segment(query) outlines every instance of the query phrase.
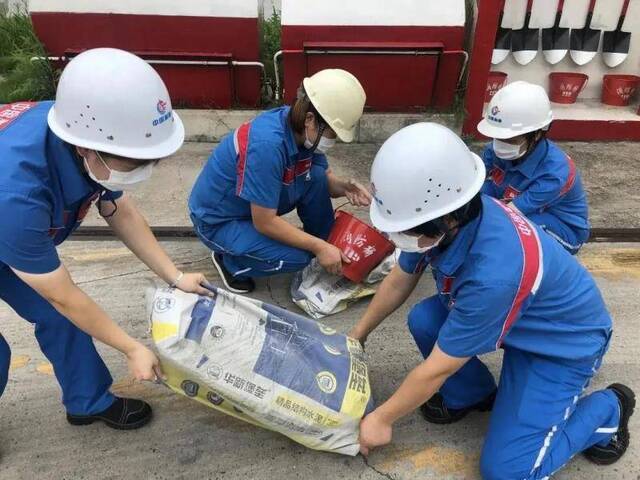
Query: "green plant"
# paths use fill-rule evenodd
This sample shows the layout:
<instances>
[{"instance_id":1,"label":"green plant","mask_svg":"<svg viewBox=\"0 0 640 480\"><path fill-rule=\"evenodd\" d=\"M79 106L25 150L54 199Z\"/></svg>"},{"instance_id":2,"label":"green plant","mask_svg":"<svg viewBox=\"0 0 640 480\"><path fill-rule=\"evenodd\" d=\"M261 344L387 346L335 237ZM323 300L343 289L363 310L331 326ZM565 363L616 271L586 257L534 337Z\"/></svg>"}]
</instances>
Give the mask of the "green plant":
<instances>
[{"instance_id":1,"label":"green plant","mask_svg":"<svg viewBox=\"0 0 640 480\"><path fill-rule=\"evenodd\" d=\"M261 61L265 66L265 85L267 91L272 91L275 86L275 70L273 60L274 54L281 49L281 17L279 12L274 7L270 17L261 17L260 28L261 39L260 46ZM267 94L266 97L267 102L271 100L271 95Z\"/></svg>"},{"instance_id":2,"label":"green plant","mask_svg":"<svg viewBox=\"0 0 640 480\"><path fill-rule=\"evenodd\" d=\"M45 49L35 34L30 18L24 7L15 13L0 12L0 103L6 103L23 100L42 100L55 98L56 73L48 61L41 58L48 56Z\"/></svg>"}]
</instances>

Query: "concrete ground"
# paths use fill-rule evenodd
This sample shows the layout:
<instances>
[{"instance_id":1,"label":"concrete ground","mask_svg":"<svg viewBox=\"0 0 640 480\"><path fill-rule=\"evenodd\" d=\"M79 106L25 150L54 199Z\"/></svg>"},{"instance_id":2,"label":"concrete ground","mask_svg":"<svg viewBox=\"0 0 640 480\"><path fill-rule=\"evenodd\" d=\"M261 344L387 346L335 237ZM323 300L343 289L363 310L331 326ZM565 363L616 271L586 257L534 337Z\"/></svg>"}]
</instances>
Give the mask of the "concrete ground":
<instances>
[{"instance_id":1,"label":"concrete ground","mask_svg":"<svg viewBox=\"0 0 640 480\"><path fill-rule=\"evenodd\" d=\"M373 452L368 461L308 450L279 435L240 422L154 384L131 382L122 356L109 348L99 347L113 375L115 393L147 399L154 406L156 417L150 425L136 432L117 432L100 425L73 427L66 423L53 370L36 345L32 327L0 302L0 330L13 347L13 359L8 387L0 402L0 480L63 479L243 479L351 478L374 479L479 479L478 460L488 418L487 414L474 414L458 424L442 427L426 424L415 412L396 424L393 445ZM601 388L616 380L640 388L640 320L637 314L640 301L640 244L592 244L585 247L579 258L596 277L616 324L611 349L591 388ZM154 276L117 241L69 241L59 249L76 282L132 335L151 345L144 308L144 290ZM566 145L584 174L591 201L595 227L640 227L637 181L640 175L631 163L638 144L571 144ZM370 337L367 349L373 392L378 402L385 400L421 358L404 324L409 306L435 291L433 281L425 275L411 299ZM212 144L187 144L173 164L167 162L159 168L151 183L138 191L139 202L153 225L188 225L185 196ZM640 479L640 414L632 419L632 446L623 460L611 467L597 467L578 457L553 478L562 479ZM162 242L174 260L186 271L203 271L212 282L219 283L206 249L196 240ZM375 145L336 147L334 167L338 173L366 180ZM289 276L260 281L255 297L295 309L288 296ZM366 300L324 322L342 332L348 331L366 309ZM489 354L485 359L494 373L499 374L500 354ZM92 217L88 223L102 224L102 220Z\"/></svg>"}]
</instances>

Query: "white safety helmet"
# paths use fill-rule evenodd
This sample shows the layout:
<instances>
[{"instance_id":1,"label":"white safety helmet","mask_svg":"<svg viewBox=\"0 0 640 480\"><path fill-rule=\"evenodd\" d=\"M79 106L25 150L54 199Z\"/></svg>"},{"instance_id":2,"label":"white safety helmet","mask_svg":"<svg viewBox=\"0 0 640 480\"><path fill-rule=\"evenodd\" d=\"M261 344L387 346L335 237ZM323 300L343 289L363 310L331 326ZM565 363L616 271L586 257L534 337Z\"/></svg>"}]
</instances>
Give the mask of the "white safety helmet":
<instances>
[{"instance_id":1,"label":"white safety helmet","mask_svg":"<svg viewBox=\"0 0 640 480\"><path fill-rule=\"evenodd\" d=\"M173 111L167 88L157 72L142 59L126 51L109 48L98 48L83 52L69 62L62 74L57 89L56 100L48 115L48 124L53 133L70 144L133 159L159 159L175 153L184 142L184 127L178 115Z\"/></svg>"},{"instance_id":2,"label":"white safety helmet","mask_svg":"<svg viewBox=\"0 0 640 480\"><path fill-rule=\"evenodd\" d=\"M484 136L497 139L507 139L542 129L546 129L553 120L553 116L549 99L547 93L541 86L522 81L516 81L501 88L492 98L488 106L486 117L478 125L478 131Z\"/></svg>"},{"instance_id":3,"label":"white safety helmet","mask_svg":"<svg viewBox=\"0 0 640 480\"><path fill-rule=\"evenodd\" d=\"M401 129L386 140L376 155L371 171L371 179L374 198L370 208L370 217L374 226L380 230L391 233L405 231L450 213L465 205L480 191L485 179L485 166L481 159L469 149L466 145L454 132L443 126L433 123L417 123Z\"/></svg>"},{"instance_id":4,"label":"white safety helmet","mask_svg":"<svg viewBox=\"0 0 640 480\"><path fill-rule=\"evenodd\" d=\"M365 91L356 77L347 71L340 69L325 69L303 80L303 85L307 95L315 108L342 141L347 142L353 141L357 124L362 115L366 99Z\"/></svg>"}]
</instances>

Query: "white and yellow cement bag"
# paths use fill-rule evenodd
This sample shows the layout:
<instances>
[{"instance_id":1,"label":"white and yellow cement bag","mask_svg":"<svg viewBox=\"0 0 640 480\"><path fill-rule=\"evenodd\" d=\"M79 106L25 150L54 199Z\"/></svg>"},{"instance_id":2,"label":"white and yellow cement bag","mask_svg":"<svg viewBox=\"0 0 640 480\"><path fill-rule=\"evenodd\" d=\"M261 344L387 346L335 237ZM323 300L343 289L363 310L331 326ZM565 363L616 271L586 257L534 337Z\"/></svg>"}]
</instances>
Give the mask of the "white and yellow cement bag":
<instances>
[{"instance_id":1,"label":"white and yellow cement bag","mask_svg":"<svg viewBox=\"0 0 640 480\"><path fill-rule=\"evenodd\" d=\"M221 289L214 289L216 298L205 298L168 288L159 288L148 291L148 301L153 337L170 389L240 419L281 433L310 448L356 456L359 449L358 441L359 421L373 406L367 369L362 348L359 343L322 324L275 306L233 294Z\"/></svg>"}]
</instances>

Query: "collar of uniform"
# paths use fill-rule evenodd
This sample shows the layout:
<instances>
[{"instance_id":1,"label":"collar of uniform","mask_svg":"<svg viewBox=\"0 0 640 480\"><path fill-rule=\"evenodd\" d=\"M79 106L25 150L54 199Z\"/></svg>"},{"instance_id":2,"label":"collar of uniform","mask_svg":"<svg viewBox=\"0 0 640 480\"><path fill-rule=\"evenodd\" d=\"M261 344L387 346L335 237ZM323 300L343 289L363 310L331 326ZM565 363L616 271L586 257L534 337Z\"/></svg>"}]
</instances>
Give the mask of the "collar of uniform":
<instances>
[{"instance_id":1,"label":"collar of uniform","mask_svg":"<svg viewBox=\"0 0 640 480\"><path fill-rule=\"evenodd\" d=\"M281 120L283 128L285 144L287 152L290 157L298 155L299 149L295 139L294 133L289 123L288 118L290 109L291 108L287 106L282 109L281 116Z\"/></svg>"},{"instance_id":2,"label":"collar of uniform","mask_svg":"<svg viewBox=\"0 0 640 480\"><path fill-rule=\"evenodd\" d=\"M476 218L460 229L453 241L444 251L436 256L432 262L432 266L436 268L447 276L454 276L455 273L463 263L474 240L480 220L482 216L482 211Z\"/></svg>"},{"instance_id":3,"label":"collar of uniform","mask_svg":"<svg viewBox=\"0 0 640 480\"><path fill-rule=\"evenodd\" d=\"M64 199L66 205L70 205L78 202L96 191L95 186L91 184L87 177L81 172L74 147L64 142L50 131L48 142L48 148L49 160L56 171Z\"/></svg>"},{"instance_id":4,"label":"collar of uniform","mask_svg":"<svg viewBox=\"0 0 640 480\"><path fill-rule=\"evenodd\" d=\"M531 178L542 160L546 155L549 147L547 139L543 139L530 154L526 156L524 160L519 164L512 168L513 170L517 170L527 177Z\"/></svg>"}]
</instances>

